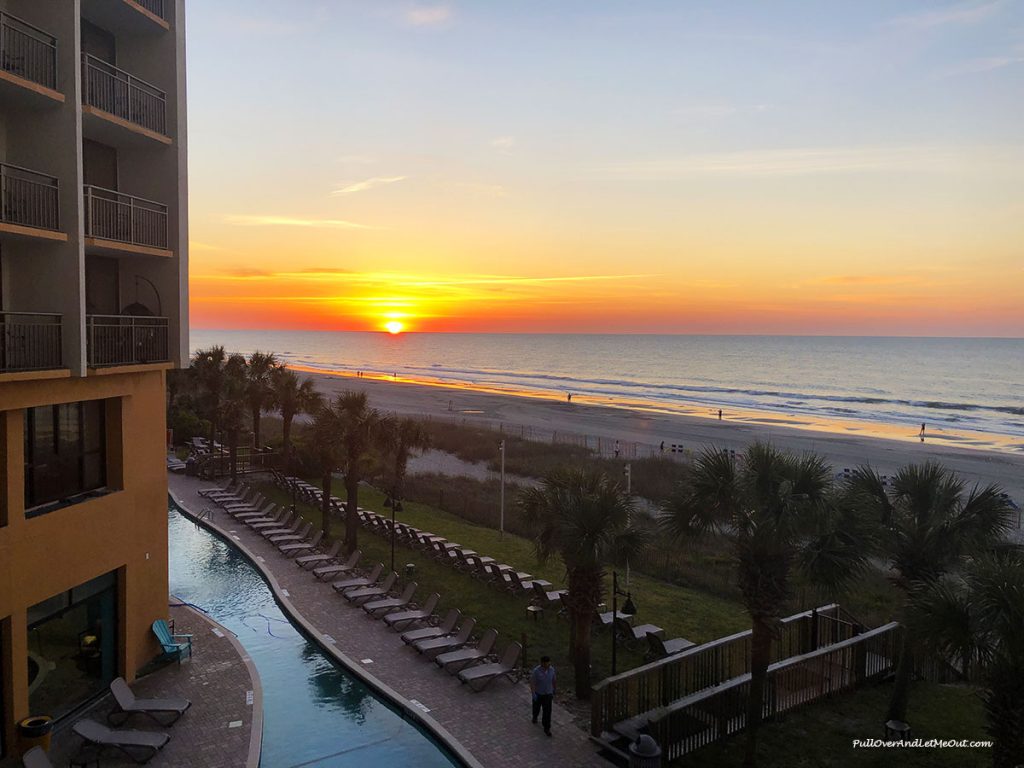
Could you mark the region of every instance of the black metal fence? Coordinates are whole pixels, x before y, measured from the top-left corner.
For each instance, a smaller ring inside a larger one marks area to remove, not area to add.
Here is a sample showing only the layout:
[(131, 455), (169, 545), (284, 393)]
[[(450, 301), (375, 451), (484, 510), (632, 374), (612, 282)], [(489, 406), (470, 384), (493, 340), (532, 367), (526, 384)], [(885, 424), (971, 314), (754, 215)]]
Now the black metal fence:
[(166, 205), (87, 184), (84, 189), (86, 219), (86, 236), (143, 246), (166, 249), (168, 244), (168, 210)]
[(87, 335), (88, 365), (93, 367), (169, 362), (169, 318), (108, 315), (87, 315)]
[(59, 230), (59, 184), (56, 178), (30, 170), (6, 164), (0, 164), (0, 221), (7, 223), (36, 228), (51, 230)]
[(44, 370), (62, 369), (62, 316), (58, 314), (32, 313), (0, 312), (0, 372), (10, 372)]
[(83, 54), (82, 68), (83, 86), (82, 98), (86, 104), (158, 133), (166, 135), (166, 95), (164, 91), (92, 55)]
[(164, 0), (135, 0), (136, 3), (150, 12), (162, 19), (166, 20)]
[(0, 13), (0, 69), (17, 76), (52, 89), (57, 89), (57, 43), (56, 38), (37, 28), (17, 18), (5, 13)]

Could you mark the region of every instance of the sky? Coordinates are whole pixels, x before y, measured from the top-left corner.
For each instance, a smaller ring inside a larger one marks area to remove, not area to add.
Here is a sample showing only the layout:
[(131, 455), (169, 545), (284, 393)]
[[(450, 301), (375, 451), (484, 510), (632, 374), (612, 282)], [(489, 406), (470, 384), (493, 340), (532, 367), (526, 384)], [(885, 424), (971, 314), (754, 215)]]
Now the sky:
[(391, 322), (409, 331), (1024, 336), (1024, 0), (974, 0), (958, 3), (863, 0), (857, 3), (642, 0), (289, 0), (220, 0), (187, 6), (191, 315), (193, 327), (382, 330)]

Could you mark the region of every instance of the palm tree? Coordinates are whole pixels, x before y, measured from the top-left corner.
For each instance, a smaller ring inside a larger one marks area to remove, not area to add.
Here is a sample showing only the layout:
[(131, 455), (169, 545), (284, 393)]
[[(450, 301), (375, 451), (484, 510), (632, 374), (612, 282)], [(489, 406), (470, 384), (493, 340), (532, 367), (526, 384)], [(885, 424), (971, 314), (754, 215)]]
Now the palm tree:
[(836, 591), (865, 566), (864, 549), (856, 545), (857, 528), (844, 525), (843, 517), (829, 503), (830, 468), (816, 455), (792, 456), (765, 443), (754, 443), (748, 448), (741, 464), (728, 452), (706, 448), (696, 460), (690, 473), (663, 507), (662, 522), (668, 535), (683, 541), (715, 529), (731, 541), (742, 599), (752, 620), (750, 696), (748, 702), (745, 766), (756, 765), (757, 733), (763, 717), (764, 695), (775, 625), (792, 593), (792, 582), (797, 575)]
[(554, 556), (560, 556), (567, 571), (568, 594), (563, 598), (570, 615), (570, 655), (573, 660), (575, 695), (582, 700), (590, 697), (591, 629), (594, 616), (602, 597), (605, 568), (641, 552), (645, 543), (643, 535), (630, 524), (634, 503), (620, 485), (601, 473), (577, 469), (554, 473), (543, 481), (542, 486), (525, 490), (517, 500), (525, 521), (534, 532), (534, 544), (539, 559), (543, 562)]
[(996, 486), (990, 485), (980, 490), (976, 486), (968, 493), (964, 481), (937, 462), (902, 467), (893, 480), (891, 490), (887, 490), (881, 476), (869, 467), (858, 468), (847, 481), (845, 491), (846, 503), (882, 527), (878, 547), (894, 573), (892, 582), (903, 595), (905, 632), (886, 719), (905, 721), (914, 666), (914, 649), (920, 640), (908, 618), (916, 598), (925, 586), (957, 570), (969, 556), (981, 553), (998, 543), (1011, 524), (1011, 509)]
[(261, 436), (260, 421), (263, 412), (272, 408), (274, 392), (271, 379), (273, 371), (277, 368), (278, 363), (274, 354), (255, 351), (250, 356), (247, 363), (247, 375), (246, 400), (251, 416), (254, 440), (254, 447), (261, 448)]
[(310, 437), (313, 457), (321, 476), (322, 498), (321, 502), (322, 528), (325, 537), (329, 537), (330, 533), (331, 503), (333, 474), (342, 466), (344, 460), (341, 441), (344, 427), (341, 415), (332, 403), (321, 401), (313, 414), (313, 422)]
[(246, 396), (248, 384), (245, 358), (239, 354), (232, 354), (227, 359), (223, 368), (221, 399), (218, 416), (227, 440), (229, 451), (230, 473), (233, 480), (237, 478), (237, 453), (240, 433), (244, 429), (245, 421)]
[(196, 352), (191, 365), (195, 372), (195, 376), (203, 393), (201, 398), (205, 414), (210, 423), (210, 438), (211, 448), (217, 434), (220, 421), (221, 400), (223, 396), (224, 380), (224, 371), (227, 355), (223, 346), (216, 345), (206, 350), (200, 350)]
[(984, 555), (970, 562), (961, 574), (943, 576), (923, 587), (917, 596), (909, 620), (920, 637), (925, 638), (923, 647), (945, 659), (956, 659), (965, 678), (982, 681), (986, 689), (983, 697), (988, 731), (993, 740), (993, 767), (1010, 768), (1017, 765), (1024, 752), (1024, 600), (1024, 552), (1016, 547)]
[[(346, 552), (350, 554), (357, 548), (358, 517), (357, 513), (359, 484), (370, 472), (375, 462), (375, 449), (382, 439), (384, 418), (377, 409), (369, 408), (367, 394), (348, 391), (338, 395), (336, 399), (318, 412), (318, 418), (326, 428), (322, 431), (317, 430), (317, 436), (339, 447), (346, 492)], [(329, 495), (329, 489), (325, 487), (325, 496)], [(328, 434), (328, 430), (333, 430), (334, 436)]]
[(391, 461), (390, 494), (394, 503), (402, 498), (405, 474), (410, 453), (414, 450), (424, 450), (430, 447), (430, 434), (420, 421), (406, 417), (386, 420), (386, 427), (383, 431), (383, 442)]
[(282, 450), (284, 467), (290, 467), (291, 449), (291, 428), (294, 417), (300, 413), (314, 414), (321, 404), (321, 398), (314, 388), (313, 382), (306, 377), (300, 382), (296, 373), (282, 365), (272, 370), (271, 381), (273, 392), (272, 400), (282, 416)]

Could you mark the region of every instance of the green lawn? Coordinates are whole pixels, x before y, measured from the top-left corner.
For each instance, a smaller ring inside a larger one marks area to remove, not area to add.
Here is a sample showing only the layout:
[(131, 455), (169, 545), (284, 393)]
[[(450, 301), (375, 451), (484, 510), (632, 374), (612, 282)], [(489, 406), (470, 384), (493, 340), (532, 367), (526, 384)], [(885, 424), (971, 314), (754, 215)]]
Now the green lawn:
[[(758, 768), (980, 768), (991, 765), (991, 750), (987, 748), (963, 749), (872, 749), (851, 747), (854, 739), (883, 738), (883, 719), (892, 686), (883, 684), (865, 688), (800, 710), (775, 723), (766, 723), (760, 735)], [(986, 740), (981, 702), (974, 688), (921, 682), (912, 689), (908, 716), (914, 738)], [(670, 764), (678, 768), (732, 768), (742, 763), (745, 735), (739, 734), (724, 743), (707, 747)]]
[[(531, 620), (526, 612), (529, 597), (514, 597), (437, 561), (419, 550), (396, 545), (395, 563), (401, 575), (405, 563), (415, 563), (420, 597), (435, 591), (442, 595), (441, 608), (456, 607), (477, 619), (480, 630), (493, 626), (500, 634), (499, 646), (511, 639), (526, 643), (528, 659), (532, 662), (546, 652), (564, 669), (568, 669), (568, 623), (551, 609), (538, 621)], [(638, 619), (664, 627), (669, 637), (682, 636), (699, 643), (744, 629), (749, 625), (741, 604), (633, 573), (630, 586), (639, 610)], [(539, 564), (530, 541), (510, 534), (500, 537), (497, 531), (468, 523), (463, 519), (422, 504), (406, 503), (398, 519), (456, 542), (559, 585), (564, 584), (564, 571), (559, 561)], [(361, 528), (359, 532), (359, 546), (363, 553), (363, 564), (378, 562), (390, 565), (390, 541)], [(611, 639), (608, 630), (595, 630), (592, 663), (594, 681), (610, 674)], [(375, 490), (363, 488), (360, 493), (360, 506), (382, 513), (391, 514), (384, 506), (384, 496)], [(642, 650), (632, 651), (619, 647), (619, 671), (643, 663)], [(269, 483), (262, 488), (273, 501), (290, 504), (290, 497)], [(320, 511), (300, 503), (302, 513), (319, 527)], [(332, 520), (331, 536), (342, 534), (342, 520)], [(338, 481), (333, 493), (344, 499), (344, 490)]]

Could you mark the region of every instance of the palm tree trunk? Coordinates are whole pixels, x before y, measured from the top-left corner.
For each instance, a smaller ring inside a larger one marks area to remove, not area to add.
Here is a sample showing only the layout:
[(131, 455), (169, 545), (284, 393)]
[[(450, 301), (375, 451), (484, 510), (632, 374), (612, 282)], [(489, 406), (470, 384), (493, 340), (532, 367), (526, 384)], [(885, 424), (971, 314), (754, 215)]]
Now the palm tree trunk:
[(600, 572), (583, 569), (570, 569), (568, 575), (568, 606), (570, 614), (570, 654), (574, 669), (574, 691), (577, 699), (589, 699), (591, 692), (591, 629), (600, 591)]
[(331, 523), (330, 519), (331, 507), (330, 503), (331, 497), (332, 479), (332, 472), (329, 470), (324, 473), (322, 480), (322, 500), (321, 504), (322, 520), (322, 530), (325, 538), (329, 538)]
[(756, 615), (753, 619), (751, 639), (751, 675), (748, 701), (744, 766), (750, 768), (756, 767), (757, 736), (762, 720), (768, 667), (770, 662), (771, 654), (772, 630), (766, 617)]
[(254, 448), (259, 449), (261, 444), (261, 416), (262, 408), (254, 408), (251, 410), (254, 441)]
[(345, 482), (347, 498), (346, 503), (346, 542), (345, 547), (347, 555), (353, 553), (357, 547), (357, 541), (358, 519), (357, 511), (358, 507), (358, 480), (354, 478), (354, 474), (348, 473), (345, 478)]
[(237, 480), (237, 433), (233, 431), (229, 434), (229, 450), (230, 474), (232, 481)]
[(894, 683), (886, 719), (893, 720), (905, 721), (908, 706), (910, 685), (914, 668), (913, 645), (911, 633), (904, 627), (900, 655), (897, 665)]
[(989, 685), (984, 697), (987, 733), (993, 740), (993, 768), (1016, 768), (1024, 755), (1024, 670), (1024, 666), (1008, 659), (995, 664), (989, 673)]
[(282, 447), (283, 461), (282, 466), (291, 473), (292, 469), (290, 459), (290, 434), (293, 415), (284, 413), (282, 415)]

